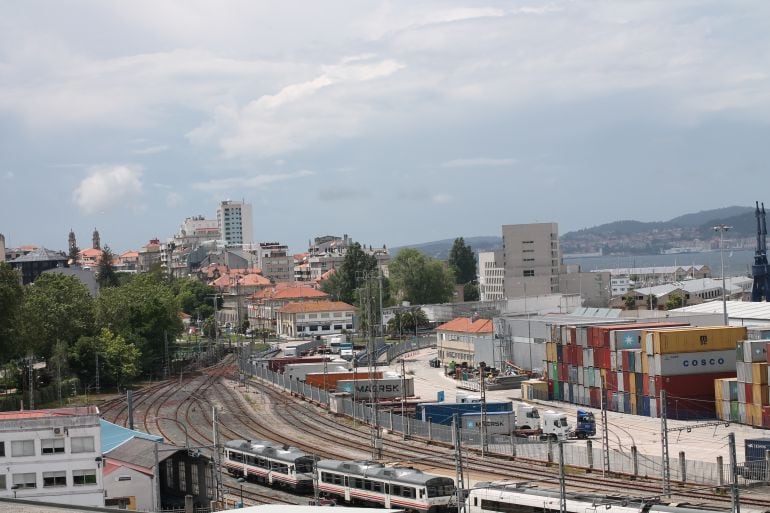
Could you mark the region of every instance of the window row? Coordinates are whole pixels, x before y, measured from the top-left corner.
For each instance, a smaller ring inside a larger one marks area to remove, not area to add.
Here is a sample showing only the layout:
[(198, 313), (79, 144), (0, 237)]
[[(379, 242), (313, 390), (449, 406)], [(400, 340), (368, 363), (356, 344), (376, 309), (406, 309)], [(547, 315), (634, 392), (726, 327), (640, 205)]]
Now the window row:
[(313, 332), (320, 331), (328, 331), (332, 329), (336, 330), (340, 330), (344, 329), (353, 330), (353, 324), (345, 324), (347, 325), (339, 324), (332, 325), (315, 325), (297, 326), (297, 332)]
[[(38, 487), (38, 475), (34, 472), (28, 473), (18, 473), (12, 474), (11, 489), (33, 489)], [(52, 471), (42, 472), (42, 488), (66, 487), (68, 485), (67, 478), (67, 473), (64, 469), (60, 471)], [(80, 486), (94, 485), (97, 483), (96, 470), (91, 469), (85, 470), (72, 470), (72, 486)], [(0, 473), (0, 490), (4, 490), (7, 488), (6, 475)]]
[[(34, 456), (37, 454), (35, 440), (32, 439), (28, 440), (17, 440), (11, 441), (11, 457), (19, 457)], [(47, 455), (64, 454), (66, 451), (65, 438), (61, 437), (60, 438), (40, 439), (40, 455)], [(94, 436), (84, 436), (82, 437), (70, 437), (70, 453), (76, 454), (81, 453), (94, 452)], [(0, 457), (5, 457), (5, 442), (0, 442)]]
[[(416, 489), (412, 487), (390, 484), (379, 481), (354, 477), (346, 477), (341, 475), (328, 472), (321, 472), (321, 482), (341, 486), (348, 486), (349, 488), (369, 491), (407, 498), (413, 499), (417, 497), (417, 493)], [(420, 496), (424, 496), (424, 490), (420, 489)]]

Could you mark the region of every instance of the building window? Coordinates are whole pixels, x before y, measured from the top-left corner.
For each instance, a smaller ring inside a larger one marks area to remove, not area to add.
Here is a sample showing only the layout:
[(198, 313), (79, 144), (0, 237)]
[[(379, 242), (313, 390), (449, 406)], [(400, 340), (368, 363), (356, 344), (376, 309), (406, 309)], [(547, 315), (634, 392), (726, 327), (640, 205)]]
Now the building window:
[(523, 276), (526, 277), (535, 277), (534, 270), (524, 270), (523, 272)]
[(312, 325), (314, 326), (310, 326), (310, 331), (318, 331), (318, 326), (316, 325)]
[(13, 485), (15, 489), (36, 488), (36, 473), (25, 473), (13, 474)]
[(96, 471), (91, 469), (92, 470), (73, 470), (73, 485), (77, 486), (94, 485), (97, 483), (96, 477)]
[(82, 437), (71, 437), (71, 452), (75, 453), (94, 452), (94, 436), (86, 436)]
[(191, 475), (192, 493), (194, 495), (199, 495), (200, 491), (199, 482), (198, 472), (198, 468), (197, 464), (192, 464), (191, 468), (190, 477)]
[(54, 471), (52, 472), (43, 472), (43, 487), (67, 487), (66, 471)]
[(186, 465), (184, 460), (180, 460), (178, 463), (178, 472), (179, 478), (178, 489), (183, 492), (187, 492), (186, 473)]
[(0, 457), (5, 457), (5, 443), (4, 441), (0, 441)]
[(58, 438), (54, 439), (41, 439), (41, 455), (47, 455), (63, 453), (65, 452), (65, 446), (63, 438)]
[(0, 490), (5, 490), (6, 488), (6, 478), (5, 474), (0, 474)]
[(330, 330), (330, 325), (322, 325), (321, 328), (322, 330), (326, 331)]
[(35, 454), (34, 440), (19, 440), (15, 441), (12, 441), (11, 446), (12, 457), (34, 456)]

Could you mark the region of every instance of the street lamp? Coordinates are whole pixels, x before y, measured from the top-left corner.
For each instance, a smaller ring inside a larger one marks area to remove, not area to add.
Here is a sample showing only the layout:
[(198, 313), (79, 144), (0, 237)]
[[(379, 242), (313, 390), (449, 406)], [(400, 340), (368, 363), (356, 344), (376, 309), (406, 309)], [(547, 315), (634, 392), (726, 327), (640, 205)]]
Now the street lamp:
[(240, 499), (239, 508), (244, 508), (243, 484), (246, 481), (243, 477), (239, 477), (238, 479), (237, 477), (237, 481), (240, 485)]
[(720, 224), (713, 227), (714, 232), (718, 231), (720, 235), (720, 254), (721, 264), (722, 286), (723, 317), (724, 326), (729, 326), (728, 320), (728, 316), (726, 298), (725, 269), (724, 271), (724, 233), (733, 227), (724, 224)]

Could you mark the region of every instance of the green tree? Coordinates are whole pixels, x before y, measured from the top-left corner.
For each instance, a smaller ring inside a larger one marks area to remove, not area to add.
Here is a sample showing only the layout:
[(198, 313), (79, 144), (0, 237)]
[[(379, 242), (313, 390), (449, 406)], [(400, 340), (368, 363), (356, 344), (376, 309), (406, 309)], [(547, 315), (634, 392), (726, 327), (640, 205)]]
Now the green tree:
[(114, 386), (120, 388), (139, 374), (140, 353), (134, 344), (127, 342), (122, 336), (112, 333), (109, 329), (103, 328), (98, 335), (94, 336), (81, 337), (74, 345), (70, 353), (70, 361), (72, 368), (84, 384), (89, 385), (95, 383), (95, 372), (98, 353), (100, 376), (100, 383), (105, 387)]
[(635, 309), (636, 307), (636, 299), (632, 292), (630, 292), (624, 296), (623, 299), (625, 307), (628, 310)]
[(480, 297), (479, 285), (473, 282), (469, 282), (464, 285), (463, 290), (463, 301), (478, 301)]
[(25, 347), (37, 356), (47, 358), (51, 356), (57, 340), (70, 344), (82, 336), (94, 334), (94, 300), (85, 285), (76, 278), (56, 273), (43, 273), (31, 284), (27, 286), (21, 313), (22, 330)]
[(457, 284), (466, 284), (477, 279), (477, 272), (476, 257), (470, 245), (466, 245), (463, 237), (455, 239), (449, 255), (448, 263), (450, 267), (454, 272)]
[(387, 331), (393, 336), (411, 336), (415, 331), (415, 322), (418, 329), (429, 326), (429, 322), (425, 312), (419, 308), (415, 310), (397, 312), (387, 323)]
[(0, 263), (0, 363), (7, 361), (11, 358), (18, 355), (20, 347), (19, 330), (20, 313), (23, 301), (23, 290), (19, 273), (4, 263)]
[(99, 263), (96, 275), (100, 288), (112, 287), (116, 287), (120, 285), (120, 281), (114, 266), (114, 255), (109, 246), (105, 246)]
[(408, 248), (400, 251), (396, 258), (392, 260), (389, 266), (391, 283), (398, 297), (414, 304), (424, 304), (441, 303), (449, 301), (453, 295), (455, 281), (453, 273), (443, 262), (428, 257), (414, 249)]
[(322, 285), (322, 290), (331, 296), (335, 300), (357, 305), (356, 289), (361, 285), (362, 278), (365, 273), (377, 270), (377, 261), (375, 257), (364, 252), (359, 243), (354, 243), (347, 250), (342, 264), (335, 271)]
[(172, 342), (183, 328), (179, 313), (179, 306), (169, 284), (158, 280), (151, 274), (139, 274), (122, 287), (108, 288), (102, 291), (97, 302), (96, 309), (97, 325), (101, 328), (107, 328), (138, 348), (141, 354), (140, 364), (143, 370), (156, 371), (162, 369), (165, 350), (165, 338)]
[(76, 245), (70, 248), (68, 254), (68, 261), (71, 262), (71, 265), (76, 265), (78, 262), (78, 258), (80, 250)]
[(682, 307), (684, 304), (684, 299), (680, 293), (676, 295), (670, 296), (666, 303), (666, 310), (670, 310)]
[(212, 297), (216, 292), (215, 288), (208, 285), (194, 277), (175, 279), (170, 286), (177, 299), (182, 311), (194, 317), (204, 319), (210, 317), (214, 312)]

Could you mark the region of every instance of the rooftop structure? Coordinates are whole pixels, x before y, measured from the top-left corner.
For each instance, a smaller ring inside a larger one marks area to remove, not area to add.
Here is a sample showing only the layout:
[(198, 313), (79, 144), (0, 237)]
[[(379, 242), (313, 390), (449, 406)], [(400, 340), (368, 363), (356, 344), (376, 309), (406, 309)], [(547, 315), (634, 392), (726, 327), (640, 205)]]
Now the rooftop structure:
[(31, 283), (44, 271), (58, 267), (65, 267), (67, 262), (67, 257), (60, 252), (53, 251), (40, 247), (31, 251), (10, 261), (11, 267), (20, 271), (22, 275), (22, 283), (27, 284)]

